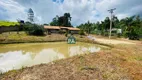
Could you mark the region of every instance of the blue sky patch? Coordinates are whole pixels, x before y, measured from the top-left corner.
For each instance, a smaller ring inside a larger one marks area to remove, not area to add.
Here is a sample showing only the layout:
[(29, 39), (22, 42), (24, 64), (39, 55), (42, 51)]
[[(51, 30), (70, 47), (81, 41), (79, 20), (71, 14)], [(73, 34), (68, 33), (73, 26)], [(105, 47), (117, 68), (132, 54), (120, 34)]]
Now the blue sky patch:
[(63, 0), (51, 0), (54, 2), (60, 3), (59, 2), (63, 3), (65, 1)]
[(0, 11), (5, 12), (8, 10), (1, 8), (3, 7), (0, 7)]

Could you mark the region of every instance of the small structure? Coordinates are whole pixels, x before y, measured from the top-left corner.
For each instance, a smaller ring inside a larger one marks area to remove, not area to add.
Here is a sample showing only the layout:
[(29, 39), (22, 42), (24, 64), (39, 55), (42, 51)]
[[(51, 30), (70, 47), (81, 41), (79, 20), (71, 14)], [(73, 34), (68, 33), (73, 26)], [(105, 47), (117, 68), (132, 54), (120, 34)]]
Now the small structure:
[(75, 44), (76, 42), (76, 40), (74, 36), (72, 35), (68, 37), (67, 42), (69, 44)]
[(34, 22), (34, 13), (32, 9), (30, 8), (28, 11), (28, 19), (31, 23)]
[(45, 31), (49, 34), (54, 33), (59, 33), (60, 29), (59, 27), (55, 26), (44, 26)]
[(78, 34), (80, 30), (79, 28), (70, 27), (56, 26), (44, 26), (45, 31), (49, 33), (47, 34), (54, 33), (60, 33), (60, 31), (64, 32), (64, 33), (68, 31), (68, 33), (74, 34)]
[(79, 28), (75, 28), (69, 27), (68, 29), (69, 33), (74, 34), (78, 34), (80, 30)]
[(68, 28), (66, 27), (60, 27), (60, 30), (65, 33), (67, 30), (68, 32)]
[[(122, 29), (116, 28), (112, 28), (111, 31), (112, 32), (112, 36), (115, 36), (119, 34), (122, 34)], [(109, 28), (107, 31), (109, 32)]]

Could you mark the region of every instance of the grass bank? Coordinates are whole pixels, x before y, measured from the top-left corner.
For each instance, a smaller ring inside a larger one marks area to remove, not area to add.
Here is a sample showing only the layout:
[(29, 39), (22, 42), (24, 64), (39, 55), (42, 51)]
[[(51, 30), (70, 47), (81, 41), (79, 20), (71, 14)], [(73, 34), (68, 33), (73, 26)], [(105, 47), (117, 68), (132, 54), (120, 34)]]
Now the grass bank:
[(20, 32), (18, 35), (16, 32), (5, 32), (7, 33), (0, 34), (0, 44), (5, 44), (20, 43), (28, 43), (43, 42), (52, 42), (65, 41), (66, 39), (66, 37), (64, 35), (54, 34), (46, 36), (36, 36), (28, 35), (24, 32)]
[[(19, 32), (19, 34), (16, 33), (18, 32), (6, 32), (2, 34), (0, 34), (0, 44), (7, 44), (22, 43), (35, 43), (50, 42), (57, 42), (66, 41), (67, 39), (64, 34), (60, 35), (62, 34), (56, 34), (41, 36), (36, 36), (28, 35), (24, 32)], [(112, 43), (111, 46), (110, 44), (106, 44), (94, 41), (89, 40), (86, 36), (84, 36), (81, 38), (80, 39), (80, 35), (74, 35), (77, 41), (82, 42), (92, 43), (106, 46), (111, 47), (113, 47)]]

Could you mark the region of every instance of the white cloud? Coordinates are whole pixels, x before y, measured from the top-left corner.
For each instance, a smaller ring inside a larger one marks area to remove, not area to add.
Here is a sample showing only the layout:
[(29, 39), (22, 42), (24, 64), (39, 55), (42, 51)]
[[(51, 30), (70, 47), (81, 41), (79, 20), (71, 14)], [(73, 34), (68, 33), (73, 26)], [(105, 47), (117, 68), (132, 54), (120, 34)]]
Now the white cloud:
[(83, 22), (87, 22), (88, 20), (92, 21), (94, 16), (93, 16), (95, 12), (94, 10), (95, 6), (94, 8), (95, 2), (94, 0), (65, 0), (63, 4), (62, 3), (61, 8), (63, 13), (68, 12), (71, 14), (72, 18), (72, 23), (77, 24), (81, 24)]
[(110, 15), (108, 14), (107, 10), (112, 8), (116, 8), (116, 10), (114, 14), (114, 15), (118, 16), (119, 19), (124, 18), (127, 16), (137, 15), (139, 15), (137, 14), (141, 12), (142, 15), (142, 9), (141, 11), (140, 7), (142, 7), (142, 0), (104, 0), (100, 1), (100, 2), (96, 4), (96, 9), (99, 10), (97, 11), (101, 13), (103, 17), (108, 16)]
[(7, 16), (8, 18), (8, 20), (16, 21), (16, 19), (21, 18), (25, 18), (26, 16), (25, 9), (26, 8), (22, 6), (16, 2), (12, 0), (1, 0), (0, 3), (0, 8), (1, 8), (5, 11), (0, 11), (0, 13), (3, 13), (3, 16)]
[[(109, 12), (107, 10), (111, 8), (117, 8), (117, 9), (114, 14), (120, 19), (125, 17), (127, 16), (131, 16), (137, 14), (142, 15), (142, 8), (141, 10), (142, 4), (142, 0), (64, 0), (63, 4), (61, 1), (62, 0), (56, 0), (58, 1), (54, 2), (51, 0), (1, 0), (0, 3), (0, 9), (1, 9), (2, 8), (6, 10), (6, 12), (3, 13), (1, 10), (0, 11), (0, 13), (6, 14), (4, 15), (9, 17), (8, 20), (13, 20), (19, 18), (26, 19), (27, 17), (27, 13), (26, 11), (30, 8), (32, 8), (35, 14), (36, 18), (36, 20), (40, 23), (48, 23), (52, 21), (52, 18), (56, 16), (57, 15), (61, 16), (62, 15), (66, 12), (68, 12), (71, 14), (72, 18), (72, 24), (74, 25), (78, 25), (85, 22), (89, 21), (94, 22), (99, 21), (104, 19), (105, 17), (110, 16)], [(1, 14), (0, 15), (1, 18)]]

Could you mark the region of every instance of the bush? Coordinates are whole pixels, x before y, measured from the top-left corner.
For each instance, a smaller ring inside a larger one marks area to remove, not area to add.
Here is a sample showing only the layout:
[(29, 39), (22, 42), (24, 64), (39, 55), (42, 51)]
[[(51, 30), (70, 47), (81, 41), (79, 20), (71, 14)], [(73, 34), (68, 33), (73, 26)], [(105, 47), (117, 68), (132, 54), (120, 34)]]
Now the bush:
[(85, 35), (83, 30), (81, 30), (80, 29), (79, 34), (82, 39), (82, 35)]
[(28, 22), (26, 24), (25, 22), (24, 28), (24, 32), (25, 30), (27, 34), (31, 35), (35, 35), (40, 36), (44, 35), (44, 31), (43, 26), (35, 24), (32, 24)]
[(83, 30), (80, 30), (79, 33), (79, 35), (85, 35)]
[(121, 38), (121, 33), (118, 33), (117, 36), (119, 38)]
[(66, 31), (65, 35), (67, 38), (68, 34), (68, 31)]
[(132, 40), (139, 40), (139, 35), (135, 33), (130, 33), (129, 35), (129, 39)]

